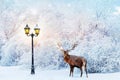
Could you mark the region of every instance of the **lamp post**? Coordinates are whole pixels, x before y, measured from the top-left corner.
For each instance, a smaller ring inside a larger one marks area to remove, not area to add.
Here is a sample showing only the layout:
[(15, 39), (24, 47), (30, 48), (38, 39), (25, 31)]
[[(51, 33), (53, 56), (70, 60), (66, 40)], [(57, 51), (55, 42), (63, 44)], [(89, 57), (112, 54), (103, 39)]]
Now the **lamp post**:
[(36, 27), (34, 29), (35, 33), (31, 33), (30, 35), (30, 29), (28, 25), (26, 25), (25, 29), (24, 27), (25, 33), (27, 36), (31, 36), (32, 40), (32, 57), (31, 70), (31, 74), (35, 74), (34, 61), (34, 46), (33, 43), (34, 45), (33, 41), (33, 37), (35, 36), (36, 38), (39, 34), (40, 30), (40, 27), (39, 29), (37, 24)]

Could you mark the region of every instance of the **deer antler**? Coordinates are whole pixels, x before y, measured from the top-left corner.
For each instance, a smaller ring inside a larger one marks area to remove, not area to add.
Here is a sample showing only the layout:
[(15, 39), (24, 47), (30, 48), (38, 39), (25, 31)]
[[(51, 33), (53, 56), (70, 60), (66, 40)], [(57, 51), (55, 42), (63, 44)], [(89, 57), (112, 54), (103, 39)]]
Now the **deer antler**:
[(69, 50), (67, 50), (68, 52), (72, 50), (74, 50), (74, 48), (79, 44), (76, 44), (78, 43), (74, 44), (72, 48)]
[(64, 50), (60, 43), (57, 43), (58, 48), (63, 51), (64, 51)]

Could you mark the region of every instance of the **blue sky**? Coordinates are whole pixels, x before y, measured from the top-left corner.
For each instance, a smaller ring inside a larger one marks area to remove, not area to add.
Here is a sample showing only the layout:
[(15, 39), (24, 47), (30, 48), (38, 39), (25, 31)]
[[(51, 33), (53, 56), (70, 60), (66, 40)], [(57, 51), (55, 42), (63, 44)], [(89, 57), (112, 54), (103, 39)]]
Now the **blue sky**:
[(71, 7), (67, 9), (70, 9), (68, 10), (75, 11), (75, 10), (78, 11), (84, 10), (88, 11), (86, 10), (90, 11), (94, 10), (99, 9), (105, 10), (110, 9), (114, 12), (116, 8), (116, 7), (120, 6), (120, 1), (118, 0), (1, 0), (0, 2), (3, 3), (4, 1), (4, 4), (9, 6), (13, 5), (17, 6), (17, 8), (29, 7), (33, 8), (32, 7), (36, 8), (39, 7), (39, 8), (46, 7), (49, 5), (53, 5), (56, 9), (58, 8), (59, 10), (59, 7), (65, 7), (63, 8), (67, 7)]

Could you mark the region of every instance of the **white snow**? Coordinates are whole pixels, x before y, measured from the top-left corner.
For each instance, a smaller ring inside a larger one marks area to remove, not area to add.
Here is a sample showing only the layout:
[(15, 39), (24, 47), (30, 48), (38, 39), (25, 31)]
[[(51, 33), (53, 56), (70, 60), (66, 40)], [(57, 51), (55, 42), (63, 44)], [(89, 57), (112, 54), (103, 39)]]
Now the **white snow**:
[(68, 69), (56, 70), (44, 70), (36, 69), (35, 71), (35, 75), (31, 75), (30, 73), (30, 69), (26, 69), (19, 66), (5, 67), (0, 66), (0, 80), (119, 80), (120, 78), (120, 72), (116, 73), (105, 73), (107, 74), (103, 73), (105, 74), (100, 73), (98, 74), (99, 73), (95, 74), (97, 73), (88, 74), (88, 78), (87, 79), (84, 73), (82, 78), (81, 78), (79, 73), (78, 72), (74, 72), (74, 76), (73, 77), (69, 77), (69, 69), (67, 68)]
[[(87, 68), (90, 72), (105, 72), (111, 74), (89, 74), (88, 80), (120, 80), (119, 73), (109, 73), (119, 71), (120, 73), (120, 19), (120, 15), (117, 15), (120, 11), (119, 9), (120, 7), (119, 0), (88, 0), (61, 0), (23, 0), (0, 0), (0, 66), (10, 66), (8, 67), (0, 67), (0, 80), (66, 80), (70, 79), (77, 80), (83, 79), (87, 80), (87, 77), (80, 78), (80, 73), (75, 73), (74, 77), (69, 77), (69, 69), (65, 70), (65, 68), (68, 67), (63, 60), (63, 56), (61, 51), (57, 48), (57, 43), (61, 43), (63, 48), (66, 50), (71, 48), (73, 44), (78, 43), (77, 47), (69, 53), (71, 55), (82, 56), (86, 58), (88, 63)], [(37, 23), (41, 29), (39, 37), (34, 38), (34, 49), (35, 57), (34, 55), (35, 62), (35, 66), (45, 70), (36, 69), (36, 75), (30, 75), (30, 69), (24, 69), (18, 66), (19, 65), (26, 67), (31, 65), (31, 37), (27, 37), (24, 32), (24, 27), (28, 24), (31, 29), (30, 34), (34, 29), (34, 27)], [(10, 67), (14, 65), (18, 67)], [(63, 68), (64, 70), (57, 70)], [(52, 69), (58, 69), (56, 70), (50, 70)]]

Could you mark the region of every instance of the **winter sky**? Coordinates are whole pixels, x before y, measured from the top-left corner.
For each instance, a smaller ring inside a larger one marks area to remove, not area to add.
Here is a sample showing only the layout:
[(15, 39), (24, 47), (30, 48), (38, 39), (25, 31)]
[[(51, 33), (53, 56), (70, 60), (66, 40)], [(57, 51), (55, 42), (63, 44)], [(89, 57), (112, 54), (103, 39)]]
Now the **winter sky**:
[(29, 8), (35, 10), (39, 8), (46, 8), (51, 7), (52, 9), (52, 7), (56, 10), (60, 10), (60, 6), (63, 10), (69, 11), (69, 10), (74, 12), (76, 11), (80, 11), (82, 10), (91, 12), (93, 10), (100, 9), (104, 10), (105, 9), (111, 9), (112, 12), (117, 15), (120, 14), (120, 4), (119, 0), (1, 0), (2, 5), (4, 3), (6, 4), (4, 5), (12, 6), (13, 3), (15, 7), (16, 5), (17, 7), (15, 8), (24, 8), (22, 7), (27, 8)]
[[(65, 29), (66, 26), (69, 26), (70, 29), (70, 26), (75, 27), (77, 23), (74, 22), (78, 22), (74, 20), (79, 14), (79, 12), (82, 16), (86, 16), (80, 20), (83, 20), (83, 22), (87, 22), (88, 18), (86, 20), (85, 17), (91, 17), (95, 15), (97, 11), (98, 12), (101, 13), (101, 11), (104, 15), (112, 17), (113, 16), (118, 18), (114, 20), (110, 19), (108, 20), (112, 21), (116, 21), (119, 22), (120, 10), (120, 4), (119, 0), (0, 0), (0, 5), (1, 11), (6, 9), (5, 7), (9, 8), (7, 14), (10, 12), (9, 9), (13, 11), (14, 12), (10, 14), (18, 15), (17, 12), (20, 12), (20, 14), (21, 15), (17, 16), (18, 21), (17, 22), (21, 25), (16, 24), (18, 25), (16, 26), (22, 26), (21, 30), (23, 30), (24, 26), (27, 24), (31, 25), (29, 26), (33, 26), (38, 23), (40, 24), (38, 25), (42, 28), (41, 33), (41, 38), (43, 33), (43, 36), (48, 36), (46, 35), (53, 33), (52, 34), (57, 32), (53, 32), (57, 28), (59, 27), (58, 31), (59, 29), (60, 31), (60, 27)], [(59, 16), (61, 16), (57, 23), (57, 19), (53, 19), (53, 16), (54, 18), (56, 14), (59, 18)], [(61, 26), (61, 24), (63, 20), (66, 24)], [(20, 35), (23, 33), (24, 36), (24, 32), (21, 32), (20, 31)], [(48, 34), (45, 35), (46, 31)], [(51, 31), (50, 33), (50, 29), (52, 29)], [(63, 14), (64, 16), (61, 15)], [(23, 22), (21, 23), (18, 22)], [(116, 27), (115, 25), (114, 27)], [(9, 20), (9, 17), (8, 18)], [(51, 19), (52, 18), (52, 21)]]

